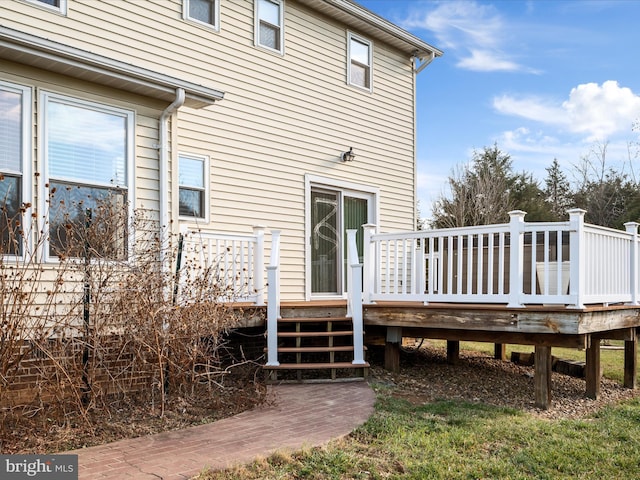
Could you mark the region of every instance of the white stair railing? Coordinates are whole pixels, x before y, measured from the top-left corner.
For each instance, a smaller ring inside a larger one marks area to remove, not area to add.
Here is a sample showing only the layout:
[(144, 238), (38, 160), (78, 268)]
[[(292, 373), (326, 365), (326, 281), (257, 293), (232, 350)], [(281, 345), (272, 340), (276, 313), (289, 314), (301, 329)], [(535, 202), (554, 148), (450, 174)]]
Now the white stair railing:
[(280, 231), (274, 230), (272, 233), (272, 240), (270, 264), (267, 268), (268, 294), (267, 307), (267, 361), (266, 366), (279, 366), (278, 355), (278, 320), (281, 316), (280, 311)]
[(357, 230), (350, 230), (347, 233), (347, 294), (348, 298), (347, 309), (347, 314), (352, 317), (353, 327), (353, 335), (354, 357), (352, 364), (357, 365), (361, 365), (366, 364), (364, 357), (364, 338), (362, 296), (362, 278), (363, 266), (359, 261), (356, 238)]

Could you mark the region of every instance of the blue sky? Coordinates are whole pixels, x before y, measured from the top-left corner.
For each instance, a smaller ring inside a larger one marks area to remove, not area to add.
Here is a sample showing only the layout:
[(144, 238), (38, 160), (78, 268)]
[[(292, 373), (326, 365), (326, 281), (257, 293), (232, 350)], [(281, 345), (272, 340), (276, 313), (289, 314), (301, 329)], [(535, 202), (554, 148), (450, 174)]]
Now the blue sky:
[(633, 130), (633, 122), (640, 119), (640, 0), (501, 0), (487, 1), (445, 0), (359, 0), (360, 4), (411, 32), (445, 52), (418, 75), (418, 192), (422, 216), (430, 217), (431, 202), (446, 189), (446, 181), (454, 166), (468, 162), (473, 152), (496, 143), (501, 150), (511, 155), (515, 170), (531, 172), (542, 182), (551, 163), (556, 157), (571, 181), (576, 167), (601, 146), (607, 144), (606, 163), (631, 173), (632, 164), (640, 175), (640, 160), (635, 142), (640, 138), (640, 132)]

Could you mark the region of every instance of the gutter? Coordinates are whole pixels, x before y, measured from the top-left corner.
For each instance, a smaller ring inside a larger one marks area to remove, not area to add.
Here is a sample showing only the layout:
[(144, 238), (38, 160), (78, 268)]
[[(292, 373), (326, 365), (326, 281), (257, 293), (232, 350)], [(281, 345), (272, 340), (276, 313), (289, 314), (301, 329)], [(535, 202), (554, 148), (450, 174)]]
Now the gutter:
[(418, 50), (421, 57), (431, 54), (435, 57), (443, 56), (443, 52), (439, 49), (429, 44), (418, 37), (354, 2), (350, 0), (324, 0), (324, 3), (339, 9), (353, 17), (370, 25), (394, 37)]

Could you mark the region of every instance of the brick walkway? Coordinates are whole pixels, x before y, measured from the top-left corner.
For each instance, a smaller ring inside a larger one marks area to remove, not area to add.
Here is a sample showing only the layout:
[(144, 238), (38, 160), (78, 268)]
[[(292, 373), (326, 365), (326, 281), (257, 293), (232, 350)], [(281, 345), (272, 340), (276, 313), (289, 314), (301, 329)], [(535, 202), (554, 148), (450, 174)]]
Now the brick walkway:
[(272, 386), (275, 401), (268, 405), (210, 424), (92, 447), (66, 453), (79, 455), (79, 480), (123, 480), (127, 479), (182, 480), (190, 478), (206, 467), (217, 469), (249, 462), (259, 456), (266, 456), (277, 450), (295, 450), (304, 447), (321, 445), (333, 438), (344, 436), (366, 421), (373, 411), (374, 393), (365, 382), (314, 384), (292, 384)]

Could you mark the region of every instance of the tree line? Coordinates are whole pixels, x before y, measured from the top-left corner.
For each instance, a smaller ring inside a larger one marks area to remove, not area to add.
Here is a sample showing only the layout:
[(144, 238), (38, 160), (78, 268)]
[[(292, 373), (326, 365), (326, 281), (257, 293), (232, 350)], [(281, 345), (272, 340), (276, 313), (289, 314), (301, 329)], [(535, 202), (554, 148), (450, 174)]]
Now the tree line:
[(527, 221), (563, 221), (568, 219), (567, 209), (580, 208), (586, 210), (585, 222), (624, 230), (624, 223), (631, 221), (640, 221), (640, 182), (632, 168), (632, 154), (629, 150), (629, 161), (621, 167), (612, 167), (607, 160), (608, 143), (596, 143), (588, 155), (583, 156), (578, 164), (573, 165), (569, 172), (564, 171), (556, 158), (546, 169), (546, 175), (543, 181), (538, 181), (531, 172), (514, 172), (511, 156), (499, 148), (497, 144), (474, 152), (468, 164), (455, 167), (448, 179), (449, 192), (441, 194), (433, 206), (433, 216), (429, 224), (432, 228), (443, 228), (491, 224), (508, 222), (508, 211), (521, 210), (527, 212)]

